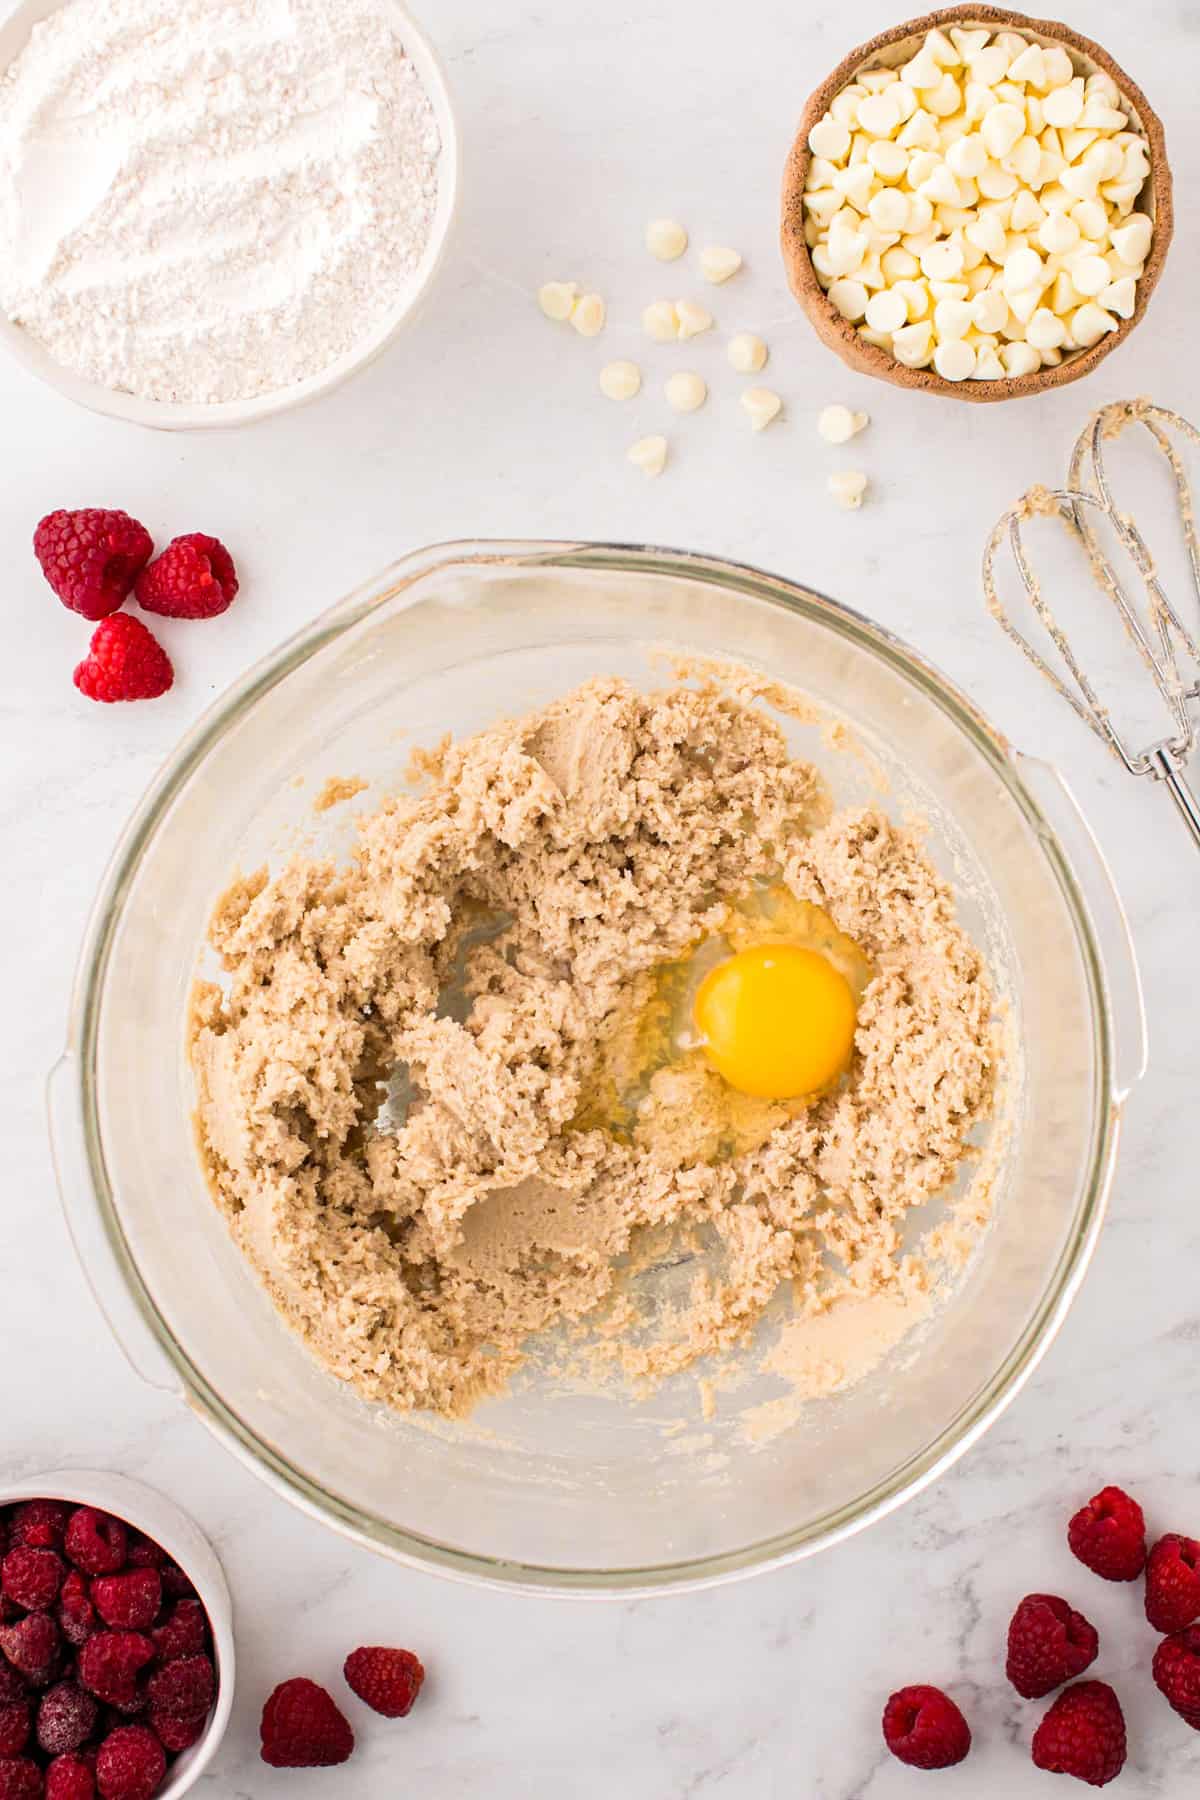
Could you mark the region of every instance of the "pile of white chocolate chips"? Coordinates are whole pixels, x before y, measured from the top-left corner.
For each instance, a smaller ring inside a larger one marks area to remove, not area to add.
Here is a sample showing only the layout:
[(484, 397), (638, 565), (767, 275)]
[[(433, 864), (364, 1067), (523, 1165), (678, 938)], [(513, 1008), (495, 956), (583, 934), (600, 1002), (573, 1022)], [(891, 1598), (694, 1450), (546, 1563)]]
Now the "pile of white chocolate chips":
[(1150, 147), (1131, 121), (1115, 83), (1105, 72), (1079, 73), (1062, 45), (1045, 47), (1014, 32), (955, 28), (929, 31), (918, 53), (899, 67), (860, 71), (810, 131), (804, 229), (815, 272), (833, 305), (866, 338), (912, 369), (931, 366), (946, 380), (1001, 379), (1035, 373), (1095, 344), (1132, 314), (1153, 231), (1151, 218), (1136, 209), (1150, 169)]

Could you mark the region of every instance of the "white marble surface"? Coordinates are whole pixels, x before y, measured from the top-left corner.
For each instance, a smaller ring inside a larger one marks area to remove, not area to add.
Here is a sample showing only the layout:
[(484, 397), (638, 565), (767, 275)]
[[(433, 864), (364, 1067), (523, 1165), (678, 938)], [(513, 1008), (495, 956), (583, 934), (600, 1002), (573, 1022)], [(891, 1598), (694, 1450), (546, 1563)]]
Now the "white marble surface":
[[(159, 1484), (192, 1508), (223, 1554), (239, 1605), (240, 1691), (228, 1741), (202, 1792), (225, 1796), (429, 1793), (441, 1800), (712, 1796), (900, 1800), (925, 1786), (882, 1752), (876, 1717), (887, 1690), (913, 1678), (944, 1681), (965, 1699), (979, 1746), (937, 1792), (1007, 1800), (1053, 1791), (1026, 1759), (1031, 1717), (1000, 1681), (998, 1661), (1010, 1602), (1031, 1587), (1073, 1594), (1098, 1623), (1132, 1729), (1126, 1800), (1181, 1794), (1200, 1778), (1200, 1739), (1166, 1711), (1144, 1675), (1152, 1641), (1131, 1593), (1103, 1586), (1074, 1566), (1061, 1541), (1066, 1513), (1106, 1478), (1134, 1487), (1159, 1525), (1200, 1532), (1195, 1370), (1200, 1333), (1195, 1088), (1200, 1036), (1196, 981), (1200, 864), (1160, 798), (1131, 785), (1026, 671), (981, 611), (976, 567), (986, 527), (1031, 479), (1056, 476), (1088, 404), (1145, 391), (1200, 414), (1195, 303), (1200, 267), (1191, 209), (1200, 163), (1193, 94), (1200, 14), (1181, 0), (1140, 8), (1099, 0), (1073, 13), (1127, 63), (1165, 114), (1182, 206), (1177, 242), (1148, 325), (1085, 386), (1044, 401), (987, 409), (923, 402), (847, 374), (819, 345), (786, 296), (774, 248), (776, 191), (791, 124), (808, 89), (856, 38), (892, 20), (896, 8), (747, 0), (732, 10), (667, 0), (601, 9), (581, 0), (445, 0), (428, 21), (444, 50), (466, 130), (464, 219), (433, 305), (383, 364), (324, 404), (240, 436), (160, 438), (82, 415), (5, 363), (0, 369), (4, 679), (0, 703), (5, 988), (12, 1027), (0, 1056), (5, 1177), (1, 1232), (3, 1472), (73, 1461), (108, 1464)], [(917, 1502), (848, 1545), (785, 1572), (695, 1596), (636, 1603), (560, 1603), (494, 1595), (407, 1573), (345, 1545), (271, 1496), (182, 1411), (140, 1386), (111, 1342), (71, 1256), (58, 1212), (43, 1120), (41, 1083), (61, 1044), (74, 951), (92, 891), (126, 812), (181, 732), (224, 684), (294, 627), (402, 550), (448, 537), (529, 534), (649, 540), (727, 553), (809, 581), (884, 621), (936, 659), (1019, 743), (1054, 758), (1075, 783), (1117, 872), (1141, 951), (1153, 1044), (1152, 1072), (1132, 1100), (1112, 1210), (1091, 1275), (1064, 1331), (1029, 1388), (979, 1447)], [(160, 533), (213, 529), (238, 551), (245, 594), (222, 622), (165, 630), (181, 679), (166, 701), (109, 713), (82, 703), (69, 684), (85, 631), (44, 589), (28, 549), (33, 522), (54, 505), (125, 505)], [(714, 296), (721, 326), (762, 329), (789, 416), (759, 438), (746, 432), (715, 335), (687, 359), (712, 377), (713, 404), (674, 426), (675, 464), (656, 485), (625, 466), (624, 447), (666, 414), (656, 392), (671, 359), (658, 349), (643, 399), (620, 409), (595, 394), (595, 370), (609, 355), (641, 353), (635, 321), (646, 300), (694, 285), (641, 251), (644, 219), (663, 211), (745, 251), (747, 275)], [(341, 1774), (275, 1778), (257, 1760), (257, 1709), (268, 1686), (290, 1671), (333, 1676), (340, 1646), (381, 1639), (418, 1645), (433, 1670), (426, 1697), (408, 1724), (364, 1732), (361, 1752)], [(610, 297), (613, 324), (595, 346), (543, 324), (528, 296), (541, 279), (580, 276)], [(874, 423), (848, 455), (817, 441), (814, 410), (833, 398), (869, 408)], [(859, 516), (832, 510), (822, 483), (839, 459), (869, 468), (875, 493)]]

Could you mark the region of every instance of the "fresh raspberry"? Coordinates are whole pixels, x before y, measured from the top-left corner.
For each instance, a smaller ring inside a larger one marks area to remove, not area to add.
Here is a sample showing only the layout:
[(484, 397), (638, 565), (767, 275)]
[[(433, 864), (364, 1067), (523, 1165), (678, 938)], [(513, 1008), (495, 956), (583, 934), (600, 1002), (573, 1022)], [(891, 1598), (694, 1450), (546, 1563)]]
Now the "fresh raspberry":
[(104, 1631), (93, 1635), (82, 1647), (79, 1658), (79, 1677), (83, 1685), (98, 1698), (123, 1709), (133, 1706), (138, 1698), (136, 1675), (154, 1658), (154, 1645), (147, 1636), (136, 1632)]
[(225, 611), (236, 596), (239, 584), (231, 556), (218, 539), (202, 533), (194, 533), (174, 538), (156, 560), (143, 570), (136, 582), (136, 599), (143, 609), (162, 616), (190, 619), (208, 619)]
[(1033, 1735), (1032, 1760), (1036, 1766), (1049, 1772), (1071, 1775), (1093, 1786), (1103, 1786), (1116, 1777), (1126, 1760), (1126, 1728), (1119, 1700), (1111, 1687), (1100, 1681), (1085, 1681), (1067, 1689), (1056, 1698)]
[(88, 1762), (76, 1755), (70, 1754), (57, 1758), (48, 1766), (45, 1776), (45, 1800), (94, 1800), (95, 1788), (92, 1770)]
[(349, 1723), (325, 1690), (308, 1678), (293, 1678), (277, 1686), (265, 1703), (260, 1726), (262, 1760), (272, 1767), (296, 1768), (338, 1765), (347, 1760), (354, 1749), (354, 1734)]
[(149, 1568), (160, 1569), (168, 1560), (167, 1553), (154, 1541), (135, 1531), (129, 1534), (127, 1554), (127, 1566), (134, 1568)]
[(105, 703), (155, 698), (166, 692), (173, 685), (174, 671), (168, 655), (149, 630), (132, 616), (123, 613), (101, 621), (93, 634), (87, 657), (76, 666), (73, 677), (75, 686), (87, 698)]
[(1164, 1638), (1155, 1652), (1152, 1668), (1154, 1681), (1170, 1705), (1193, 1729), (1200, 1730), (1200, 1627), (1193, 1627)]
[(149, 1699), (153, 1708), (161, 1712), (184, 1716), (206, 1713), (212, 1704), (216, 1686), (214, 1666), (207, 1656), (197, 1655), (177, 1659), (168, 1663), (151, 1676), (148, 1685)]
[(1127, 1581), (1137, 1579), (1146, 1563), (1146, 1546), (1144, 1516), (1140, 1505), (1116, 1486), (1108, 1486), (1103, 1489), (1071, 1518), (1068, 1528), (1068, 1543), (1075, 1556), (1095, 1573), (1110, 1581)]
[(208, 1630), (207, 1617), (203, 1606), (197, 1598), (180, 1599), (163, 1622), (150, 1633), (159, 1661), (166, 1663), (180, 1657), (204, 1654), (208, 1647)]
[(149, 1723), (167, 1751), (177, 1754), (191, 1747), (196, 1743), (203, 1734), (207, 1724), (208, 1713), (181, 1716), (176, 1714), (159, 1712), (152, 1706), (149, 1715)]
[(72, 1681), (60, 1681), (46, 1691), (40, 1702), (37, 1719), (37, 1740), (42, 1750), (52, 1756), (75, 1751), (89, 1739), (95, 1729), (99, 1710), (95, 1699)]
[(72, 1510), (68, 1503), (49, 1499), (37, 1499), (23, 1503), (15, 1508), (10, 1523), (10, 1544), (39, 1548), (62, 1549), (67, 1520)]
[(166, 1757), (162, 1746), (153, 1732), (145, 1725), (122, 1726), (111, 1733), (100, 1748), (96, 1768), (96, 1784), (103, 1800), (150, 1800), (162, 1781), (166, 1771)]
[(43, 1611), (48, 1609), (57, 1597), (66, 1572), (64, 1563), (55, 1550), (19, 1545), (9, 1551), (0, 1564), (0, 1585), (7, 1596), (28, 1611)]
[(364, 1647), (356, 1650), (347, 1657), (344, 1666), (344, 1677), (350, 1688), (368, 1707), (387, 1718), (405, 1717), (410, 1711), (420, 1692), (425, 1676), (424, 1668), (415, 1654), (407, 1650), (381, 1647)]
[(1159, 1539), (1150, 1551), (1146, 1566), (1145, 1609), (1147, 1620), (1159, 1632), (1170, 1634), (1181, 1632), (1200, 1618), (1200, 1542), (1169, 1532)]
[(28, 1740), (32, 1726), (32, 1713), (28, 1702), (18, 1700), (7, 1702), (0, 1706), (0, 1756), (9, 1757), (18, 1755), (24, 1748)]
[(88, 508), (71, 511), (61, 509), (45, 516), (35, 529), (33, 544), (35, 554), (52, 589), (68, 608), (93, 621), (114, 613), (121, 606), (153, 551), (153, 541), (144, 527), (122, 510)]
[(104, 1622), (115, 1628), (141, 1631), (151, 1626), (159, 1613), (162, 1596), (160, 1575), (154, 1568), (132, 1569), (116, 1575), (95, 1578), (91, 1587), (91, 1600)]
[(11, 1664), (35, 1687), (44, 1686), (50, 1679), (58, 1659), (60, 1640), (54, 1621), (48, 1614), (36, 1612), (14, 1623), (0, 1627), (0, 1650)]
[(116, 1573), (124, 1566), (127, 1547), (127, 1527), (119, 1520), (92, 1507), (81, 1507), (72, 1514), (67, 1526), (64, 1543), (66, 1557), (79, 1569), (92, 1576)]
[(965, 1718), (955, 1703), (938, 1688), (926, 1685), (913, 1685), (900, 1689), (888, 1699), (883, 1715), (883, 1733), (887, 1746), (898, 1759), (908, 1765), (925, 1770), (939, 1769), (957, 1764), (965, 1758), (971, 1746), (971, 1734)]
[(78, 1569), (72, 1569), (67, 1575), (60, 1592), (57, 1616), (59, 1627), (64, 1637), (72, 1647), (79, 1648), (100, 1626), (99, 1617), (91, 1601), (89, 1581)]
[(196, 1593), (195, 1587), (182, 1568), (173, 1562), (167, 1561), (161, 1567), (161, 1578), (164, 1595), (175, 1599), (195, 1597)]
[(1009, 1625), (1006, 1674), (1019, 1695), (1028, 1699), (1041, 1698), (1082, 1673), (1097, 1658), (1099, 1639), (1094, 1627), (1064, 1600), (1056, 1596), (1037, 1594), (1026, 1596), (1018, 1606)]
[(34, 1761), (24, 1758), (2, 1758), (0, 1762), (0, 1800), (42, 1800), (44, 1789), (41, 1769)]

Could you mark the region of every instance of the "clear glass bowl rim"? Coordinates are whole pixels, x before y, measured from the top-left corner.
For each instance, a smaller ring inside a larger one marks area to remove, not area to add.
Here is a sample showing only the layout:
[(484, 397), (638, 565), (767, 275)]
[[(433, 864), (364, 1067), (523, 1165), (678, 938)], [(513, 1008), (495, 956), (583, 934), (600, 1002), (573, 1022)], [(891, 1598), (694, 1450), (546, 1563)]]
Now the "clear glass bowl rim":
[[(413, 1567), (495, 1587), (556, 1594), (635, 1595), (708, 1586), (801, 1559), (846, 1538), (899, 1507), (952, 1466), (1012, 1402), (1057, 1334), (1086, 1271), (1102, 1223), (1119, 1137), (1120, 1108), (1115, 1099), (1112, 1018), (1101, 953), (1080, 886), (1052, 826), (1021, 777), (1008, 742), (935, 666), (882, 626), (810, 588), (729, 559), (653, 546), (581, 541), (461, 541), (414, 550), (365, 582), (265, 656), (204, 712), (148, 787), (116, 846), (92, 907), (79, 955), (69, 1017), (67, 1057), (74, 1071), (86, 1166), (106, 1243), (137, 1315), (191, 1408), (227, 1448), (286, 1499), (354, 1541)], [(211, 1386), (172, 1336), (140, 1274), (125, 1238), (104, 1159), (95, 1073), (100, 1000), (120, 905), (159, 822), (214, 743), (266, 692), (327, 645), (439, 569), (473, 566), (647, 573), (699, 580), (806, 615), (877, 656), (936, 703), (992, 768), (1039, 838), (1075, 926), (1091, 1007), (1099, 1096), (1088, 1167), (1074, 1222), (1038, 1305), (1005, 1361), (939, 1436), (868, 1491), (803, 1527), (715, 1556), (653, 1566), (567, 1570), (493, 1558), (410, 1533), (350, 1505), (306, 1477), (253, 1431)]]

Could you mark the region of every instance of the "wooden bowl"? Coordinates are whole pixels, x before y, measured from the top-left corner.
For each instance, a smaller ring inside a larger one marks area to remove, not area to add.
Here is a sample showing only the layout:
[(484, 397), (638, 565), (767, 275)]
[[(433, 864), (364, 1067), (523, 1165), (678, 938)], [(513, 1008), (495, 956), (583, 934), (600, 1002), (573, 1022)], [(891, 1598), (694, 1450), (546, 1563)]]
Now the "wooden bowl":
[[(985, 5), (962, 5), (937, 11), (893, 27), (852, 51), (813, 93), (806, 104), (785, 169), (782, 199), (781, 246), (789, 283), (822, 340), (853, 369), (904, 387), (977, 404), (1034, 395), (1089, 375), (1142, 321), (1163, 266), (1173, 231), (1172, 183), (1161, 122), (1136, 84), (1099, 45), (1061, 23)], [(1132, 315), (1092, 347), (1066, 355), (1058, 366), (1003, 380), (947, 381), (931, 368), (909, 369), (883, 348), (863, 340), (856, 326), (841, 316), (819, 283), (805, 238), (803, 200), (810, 159), (808, 132), (825, 114), (832, 100), (865, 67), (896, 67), (914, 55), (929, 30), (950, 26), (986, 26), (993, 31), (1012, 30), (1045, 47), (1059, 43), (1070, 55), (1078, 73), (1106, 72), (1114, 81), (1131, 116), (1131, 123), (1147, 140), (1151, 168), (1136, 208), (1154, 219), (1154, 232)]]

